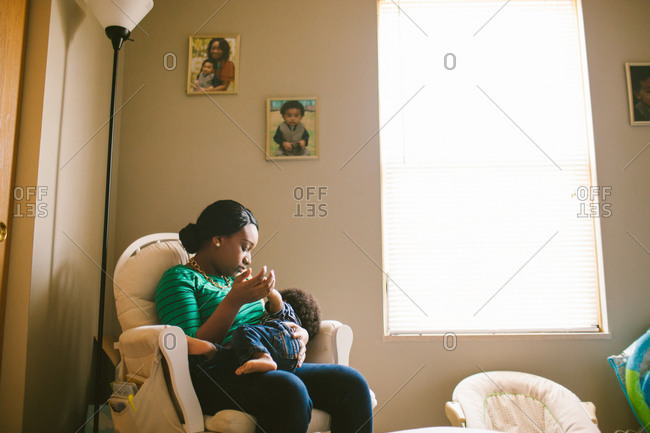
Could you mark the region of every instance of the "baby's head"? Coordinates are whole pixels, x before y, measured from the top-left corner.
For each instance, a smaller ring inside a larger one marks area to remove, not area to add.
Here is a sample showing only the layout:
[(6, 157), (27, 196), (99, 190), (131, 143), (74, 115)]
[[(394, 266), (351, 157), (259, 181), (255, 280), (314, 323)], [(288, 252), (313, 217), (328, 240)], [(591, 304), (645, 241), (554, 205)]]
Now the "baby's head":
[(305, 110), (303, 104), (296, 100), (292, 100), (284, 103), (281, 108), (280, 112), (285, 122), (289, 125), (294, 126), (298, 124), (302, 119), (304, 115)]
[(646, 105), (650, 106), (650, 66), (642, 66), (640, 67), (633, 67), (631, 74), (632, 87), (634, 95), (637, 99), (641, 100)]
[(300, 320), (303, 328), (307, 330), (311, 340), (315, 336), (316, 336), (319, 330), (321, 321), (321, 311), (317, 302), (313, 296), (307, 292), (303, 290), (295, 288), (291, 288), (280, 292), (284, 301), (290, 305)]
[(214, 63), (210, 60), (208, 59), (203, 62), (202, 66), (201, 71), (204, 75), (208, 75), (214, 73), (215, 71)]

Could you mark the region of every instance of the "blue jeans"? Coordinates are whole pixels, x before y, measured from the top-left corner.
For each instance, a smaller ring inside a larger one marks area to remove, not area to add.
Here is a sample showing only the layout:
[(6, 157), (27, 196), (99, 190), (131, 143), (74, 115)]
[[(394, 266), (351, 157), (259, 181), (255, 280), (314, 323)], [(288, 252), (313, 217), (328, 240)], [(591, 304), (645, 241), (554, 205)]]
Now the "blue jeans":
[(204, 414), (214, 415), (219, 410), (230, 409), (243, 411), (257, 417), (257, 432), (276, 433), (305, 433), (311, 418), (312, 408), (321, 409), (331, 415), (331, 433), (372, 433), (372, 413), (369, 389), (364, 377), (351, 367), (334, 364), (306, 364), (292, 372), (278, 370), (264, 373), (256, 373), (238, 376), (233, 373), (238, 364), (231, 350), (220, 351), (212, 360), (205, 361), (193, 369), (192, 381)]
[(264, 352), (269, 354), (276, 363), (279, 370), (291, 371), (295, 370), (298, 360), (301, 346), (299, 340), (293, 338), (293, 331), (288, 326), (278, 321), (271, 321), (263, 324), (247, 325), (241, 325), (233, 331), (230, 343), (238, 359), (240, 365), (252, 358), (254, 353)]

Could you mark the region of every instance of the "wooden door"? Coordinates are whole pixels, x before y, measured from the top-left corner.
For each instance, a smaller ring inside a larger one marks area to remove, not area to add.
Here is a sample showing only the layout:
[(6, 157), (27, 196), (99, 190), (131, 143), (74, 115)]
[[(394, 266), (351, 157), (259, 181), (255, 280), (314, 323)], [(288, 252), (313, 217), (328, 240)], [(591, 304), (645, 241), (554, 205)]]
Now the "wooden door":
[(0, 142), (2, 147), (0, 154), (0, 240), (0, 297), (0, 370), (2, 365), (2, 352), (6, 303), (8, 254), (11, 237), (11, 231), (13, 208), (14, 171), (18, 133), (18, 126), (23, 69), (27, 11), (27, 0), (3, 0), (0, 16), (0, 96)]

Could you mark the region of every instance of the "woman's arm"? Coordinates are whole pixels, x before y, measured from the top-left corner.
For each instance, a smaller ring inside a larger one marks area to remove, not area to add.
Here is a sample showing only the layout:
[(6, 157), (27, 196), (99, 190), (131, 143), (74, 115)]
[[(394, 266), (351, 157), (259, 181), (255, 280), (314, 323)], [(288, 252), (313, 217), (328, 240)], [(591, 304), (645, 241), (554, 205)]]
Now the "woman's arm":
[(222, 84), (218, 85), (210, 90), (223, 91), (227, 90), (230, 83), (229, 81), (222, 81)]
[(196, 332), (196, 337), (200, 339), (209, 341), (220, 344), (224, 339), (233, 323), (236, 316), (241, 306), (234, 302), (227, 295), (216, 308), (210, 317), (199, 328)]
[(230, 82), (234, 81), (234, 62), (227, 60), (220, 66), (215, 75), (217, 76), (220, 81), (219, 84), (215, 84), (212, 90), (220, 91), (224, 91), (228, 89)]
[(260, 273), (253, 278), (247, 280), (253, 272), (249, 269), (237, 276), (230, 291), (216, 308), (210, 317), (200, 326), (196, 332), (196, 337), (205, 340), (221, 344), (231, 327), (241, 307), (245, 304), (257, 301), (269, 295), (270, 291), (275, 285), (275, 281), (274, 270), (267, 275), (265, 266)]

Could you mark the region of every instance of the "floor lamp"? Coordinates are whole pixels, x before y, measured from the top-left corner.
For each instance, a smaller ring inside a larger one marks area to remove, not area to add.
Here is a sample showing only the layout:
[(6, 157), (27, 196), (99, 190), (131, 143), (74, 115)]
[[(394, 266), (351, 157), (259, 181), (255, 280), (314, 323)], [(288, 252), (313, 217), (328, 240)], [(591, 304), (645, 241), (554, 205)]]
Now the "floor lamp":
[(107, 36), (111, 40), (114, 52), (113, 62), (108, 142), (105, 203), (102, 253), (98, 324), (96, 353), (95, 386), (95, 396), (94, 400), (95, 406), (93, 428), (94, 433), (98, 432), (99, 410), (102, 405), (100, 387), (101, 383), (103, 331), (104, 311), (104, 302), (106, 286), (107, 246), (109, 222), (114, 131), (114, 124), (117, 68), (119, 52), (123, 42), (128, 39), (131, 31), (147, 14), (153, 7), (153, 0), (84, 0), (87, 6), (105, 30)]

